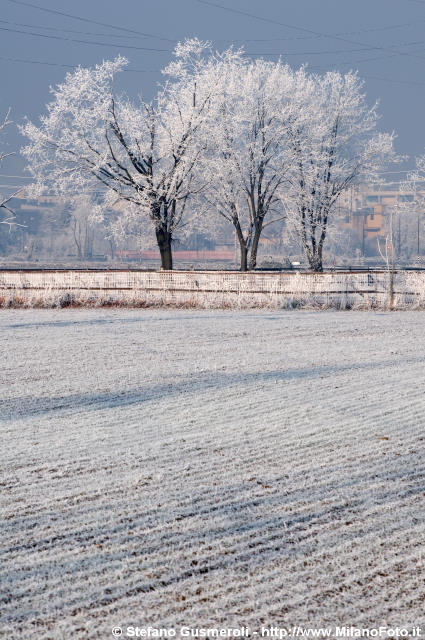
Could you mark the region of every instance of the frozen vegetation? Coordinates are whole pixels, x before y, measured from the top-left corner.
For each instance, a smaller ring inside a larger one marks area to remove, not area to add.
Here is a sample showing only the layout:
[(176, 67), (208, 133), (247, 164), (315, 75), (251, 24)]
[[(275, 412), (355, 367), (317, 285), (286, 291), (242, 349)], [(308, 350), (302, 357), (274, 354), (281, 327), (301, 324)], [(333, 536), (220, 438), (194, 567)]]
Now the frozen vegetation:
[(114, 625), (192, 626), (247, 625), (256, 630), (263, 625), (420, 625), (425, 622), (424, 549), (424, 409), (424, 315), (420, 312), (387, 313), (275, 311), (65, 310), (11, 310), (1, 312), (2, 370), (1, 382), (2, 500), (3, 627), (8, 638), (108, 638)]
[(224, 234), (231, 239), (233, 229), (240, 248), (241, 270), (254, 269), (263, 229), (284, 219), (314, 271), (322, 272), (324, 242), (338, 210), (339, 199), (350, 185), (375, 181), (383, 167), (399, 159), (393, 148), (394, 134), (379, 133), (377, 105), (369, 106), (363, 92), (363, 82), (356, 73), (309, 73), (305, 67), (295, 70), (279, 61), (252, 60), (232, 46), (222, 53), (211, 51), (211, 43), (190, 38), (176, 45), (173, 59), (163, 72), (167, 80), (149, 104), (140, 96), (137, 102), (118, 92), (115, 78), (129, 62), (121, 56), (90, 68), (79, 68), (65, 76), (65, 81), (51, 90), (53, 97), (39, 125), (29, 121), (20, 129), (30, 143), (22, 150), (35, 183), (29, 187), (32, 196), (53, 193), (69, 200), (75, 239), (87, 238), (94, 223), (104, 223), (107, 236), (123, 239), (129, 234), (151, 244), (154, 234), (165, 271), (173, 268), (172, 249), (174, 241), (198, 229), (215, 241)]

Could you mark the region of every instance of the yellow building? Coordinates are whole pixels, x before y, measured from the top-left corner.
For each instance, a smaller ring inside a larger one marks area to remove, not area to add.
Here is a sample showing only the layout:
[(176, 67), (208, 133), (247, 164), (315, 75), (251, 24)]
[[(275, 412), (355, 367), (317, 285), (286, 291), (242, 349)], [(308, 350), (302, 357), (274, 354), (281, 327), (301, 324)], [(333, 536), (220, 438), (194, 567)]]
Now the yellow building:
[(414, 197), (413, 193), (401, 192), (390, 184), (375, 187), (361, 186), (353, 186), (342, 195), (340, 205), (346, 213), (344, 227), (352, 230), (357, 239), (362, 255), (377, 251), (377, 242), (386, 242), (391, 234), (390, 228), (391, 224), (391, 213), (393, 218), (393, 241), (398, 244), (399, 254), (401, 249), (402, 237), (406, 236), (406, 229), (409, 225), (409, 238), (411, 246), (416, 243), (418, 254), (420, 250), (420, 234), (419, 215), (424, 212), (404, 210), (399, 206), (404, 203), (413, 202)]

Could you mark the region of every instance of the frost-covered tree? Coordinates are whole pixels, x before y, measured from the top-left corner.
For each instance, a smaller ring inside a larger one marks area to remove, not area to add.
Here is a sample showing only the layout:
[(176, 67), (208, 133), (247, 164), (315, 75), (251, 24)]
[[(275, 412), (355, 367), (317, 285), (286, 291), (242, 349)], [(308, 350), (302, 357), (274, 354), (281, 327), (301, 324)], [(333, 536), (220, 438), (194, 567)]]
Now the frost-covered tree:
[(66, 203), (65, 209), (66, 223), (70, 230), (77, 254), (79, 259), (89, 259), (93, 257), (93, 251), (97, 228), (99, 226), (96, 221), (98, 218), (102, 219), (103, 215), (102, 208), (97, 203), (96, 196), (81, 195), (76, 195)]
[(414, 170), (408, 174), (406, 179), (401, 186), (401, 201), (398, 206), (399, 214), (410, 222), (410, 228), (405, 241), (406, 245), (410, 239), (410, 245), (414, 247), (412, 253), (417, 253), (418, 257), (422, 251), (421, 237), (424, 233), (425, 217), (425, 154), (416, 158), (416, 166)]
[(106, 212), (120, 200), (127, 203), (125, 214), (130, 225), (143, 227), (148, 219), (152, 223), (161, 256), (161, 264), (164, 269), (172, 269), (172, 242), (176, 230), (182, 223), (188, 198), (200, 188), (194, 170), (200, 154), (201, 137), (197, 135), (207, 112), (214, 87), (213, 74), (208, 74), (209, 82), (205, 82), (205, 66), (210, 64), (203, 55), (207, 45), (196, 39), (178, 45), (175, 52), (176, 60), (166, 71), (170, 78), (159, 91), (154, 101), (132, 101), (125, 95), (116, 95), (114, 88), (114, 76), (122, 70), (127, 61), (121, 57), (103, 63), (92, 69), (79, 68), (66, 76), (65, 81), (52, 90), (53, 100), (47, 107), (47, 115), (43, 116), (39, 127), (29, 121), (21, 130), (31, 141), (23, 150), (36, 183), (35, 191), (48, 191), (66, 196), (77, 193), (82, 194), (103, 187), (103, 204)]
[(294, 103), (302, 117), (288, 125), (286, 140), (290, 157), (290, 170), (286, 174), (288, 183), (284, 193), (285, 209), (288, 222), (297, 235), (304, 249), (311, 268), (315, 271), (323, 271), (323, 249), (329, 226), (333, 221), (339, 196), (350, 184), (360, 181), (373, 181), (383, 163), (395, 160), (393, 148), (393, 135), (376, 133), (378, 117), (376, 105), (369, 108), (362, 90), (363, 84), (355, 73), (342, 74), (330, 71), (324, 75), (305, 75), (294, 93)]
[(376, 134), (377, 110), (367, 106), (357, 74), (328, 73), (322, 76), (307, 73), (305, 69), (294, 71), (280, 62), (251, 61), (231, 48), (221, 54), (210, 52), (208, 43), (193, 39), (177, 45), (174, 59), (164, 71), (167, 79), (152, 102), (136, 101), (114, 91), (114, 77), (126, 64), (125, 58), (104, 62), (93, 69), (78, 69), (66, 76), (64, 83), (52, 90), (53, 98), (39, 126), (29, 122), (21, 129), (30, 141), (23, 151), (35, 180), (35, 192), (49, 191), (66, 197), (103, 190), (102, 206), (105, 212), (126, 206), (117, 229), (132, 229), (142, 238), (148, 224), (155, 234), (163, 268), (172, 269), (172, 241), (200, 210), (215, 211), (233, 225), (241, 249), (241, 269), (255, 268), (259, 242), (264, 228), (284, 215), (303, 246), (312, 269), (319, 271), (323, 269), (323, 248), (340, 194), (352, 183), (366, 178), (370, 182), (383, 162), (394, 158), (392, 135)]
[(207, 186), (203, 195), (212, 208), (234, 226), (240, 249), (242, 271), (255, 268), (260, 237), (264, 227), (281, 218), (280, 190), (285, 180), (286, 165), (285, 122), (296, 117), (292, 107), (291, 97), (293, 74), (289, 67), (260, 60), (252, 62), (241, 57), (230, 60), (221, 76), (221, 89), (214, 101), (214, 106), (210, 111), (208, 142), (208, 150), (204, 155), (203, 170), (208, 179)]

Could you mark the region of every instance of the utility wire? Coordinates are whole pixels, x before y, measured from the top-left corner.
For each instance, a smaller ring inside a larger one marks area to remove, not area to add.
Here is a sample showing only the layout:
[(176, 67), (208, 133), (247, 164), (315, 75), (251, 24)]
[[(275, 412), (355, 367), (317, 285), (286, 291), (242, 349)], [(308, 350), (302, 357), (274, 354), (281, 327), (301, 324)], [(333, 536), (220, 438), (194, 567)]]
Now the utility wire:
[[(346, 39), (342, 36), (365, 32), (382, 31), (406, 26), (410, 26), (417, 23), (407, 23), (382, 27), (360, 30), (353, 32), (345, 32), (334, 34), (325, 34), (294, 25), (283, 23), (247, 12), (223, 6), (208, 0), (195, 0), (199, 3), (235, 13), (273, 24), (277, 24), (309, 34), (308, 36), (302, 36), (294, 37), (293, 39), (304, 39), (331, 38), (341, 40), (348, 43), (357, 44), (368, 48), (368, 50), (375, 49), (387, 51), (391, 52), (391, 57), (398, 55), (414, 57), (421, 59), (425, 59), (423, 56), (419, 56), (406, 52), (399, 52), (392, 48), (374, 46)], [(48, 9), (23, 0), (7, 0), (13, 4), (26, 6), (49, 13), (62, 16), (87, 23), (98, 25), (119, 30), (133, 35), (128, 37), (141, 36), (145, 38), (152, 38), (175, 43), (175, 40), (153, 34), (138, 31), (115, 25), (94, 20), (52, 9)], [(42, 64), (75, 68), (73, 65), (60, 65), (56, 63), (42, 63), (34, 60), (33, 64)], [(388, 79), (378, 78), (387, 81), (400, 82), (412, 84), (421, 84), (408, 81), (399, 81)], [(74, 40), (79, 43), (104, 45), (104, 43), (98, 43)], [(374, 60), (380, 58), (371, 58), (357, 61), (353, 63), (360, 63)], [(410, 1), (425, 5), (425, 0), (408, 0)], [(30, 63), (32, 61), (27, 61), (15, 59), (10, 61)], [(156, 50), (146, 48), (140, 50)], [(265, 54), (249, 54), (252, 55), (267, 55)], [(284, 55), (298, 55), (287, 53)], [(424, 22), (424, 20), (420, 20), (416, 22)], [(44, 34), (36, 34), (40, 37)], [(273, 41), (265, 39), (261, 41)], [(156, 51), (167, 51), (158, 49)], [(125, 70), (129, 72), (134, 70)]]
[[(101, 46), (111, 46), (116, 48), (125, 49), (147, 51), (172, 53), (171, 49), (143, 47), (131, 45), (101, 42), (71, 38), (49, 34), (45, 34), (15, 29), (0, 26), (0, 30), (5, 31), (38, 37), (57, 40)], [(246, 52), (247, 55), (258, 56), (290, 56), (313, 55), (331, 55), (343, 53), (363, 52), (379, 50), (385, 50), (384, 48), (374, 45), (364, 45), (359, 49), (345, 49), (321, 51), (278, 52)], [(414, 42), (401, 43), (397, 46), (413, 46), (424, 45), (425, 41), (412, 41)], [(425, 56), (417, 56), (404, 52), (396, 52), (392, 55), (407, 55), (420, 58), (425, 60)]]
[(354, 40), (348, 39), (341, 36), (321, 33), (304, 27), (300, 27), (296, 25), (285, 23), (269, 18), (264, 17), (234, 8), (224, 6), (208, 0), (194, 0), (198, 3), (241, 15), (249, 17), (256, 20), (277, 25), (318, 36), (337, 40), (348, 43), (362, 46), (397, 54), (403, 56), (412, 57), (425, 60), (425, 56), (418, 56), (405, 52), (400, 52), (393, 48), (374, 45), (373, 47), (368, 43), (361, 42)]
[[(263, 56), (267, 55), (274, 56), (288, 56), (311, 55), (317, 55), (364, 52), (372, 51), (376, 51), (377, 47), (373, 45), (355, 49), (324, 50), (318, 51), (281, 52), (246, 52), (247, 55), (254, 55)], [(423, 47), (425, 45), (425, 41), (414, 41), (410, 42), (397, 44), (398, 47), (410, 47), (419, 46)], [(403, 55), (403, 53), (395, 53), (388, 55), (369, 58), (362, 58), (364, 59), (353, 61), (355, 62), (381, 59), (399, 55)], [(419, 51), (423, 51), (423, 48), (418, 50)]]
[(9, 20), (0, 19), (0, 23), (16, 26), (34, 29), (37, 29), (62, 33), (68, 33), (88, 36), (101, 37), (123, 38), (128, 39), (144, 40), (154, 38), (154, 36), (142, 36), (119, 34), (93, 32), (89, 32), (73, 29), (66, 29), (61, 27), (41, 25), (36, 25), (32, 24), (8, 21)]
[[(80, 65), (73, 65), (62, 63), (56, 63), (31, 59), (26, 59), (6, 57), (0, 56), (0, 61), (4, 61), (8, 62), (56, 67), (72, 69), (77, 69)], [(400, 80), (375, 76), (370, 76), (361, 74), (361, 78), (370, 79), (393, 83), (399, 83), (417, 86), (425, 86), (425, 83), (415, 82), (417, 81)], [(160, 73), (160, 71), (158, 70), (123, 69), (124, 72), (131, 73)], [(323, 65), (315, 66), (308, 67), (312, 70), (328, 69), (328, 67)], [(352, 62), (346, 62), (342, 63), (339, 63), (339, 65), (349, 66), (353, 64)], [(372, 59), (380, 59), (384, 56), (380, 56)], [(366, 60), (372, 60), (370, 58)], [(362, 62), (360, 60), (356, 62)]]
[[(325, 34), (300, 27), (279, 22), (240, 10), (234, 9), (206, 0), (195, 0), (199, 3), (232, 12), (248, 16), (255, 19), (280, 25), (312, 34), (314, 38), (331, 38), (350, 43), (359, 44), (363, 48), (356, 51), (384, 50), (389, 51), (394, 55), (401, 55), (425, 59), (425, 56), (418, 56), (412, 53), (399, 51), (380, 46), (362, 43), (342, 38), (342, 34)], [(171, 52), (171, 50), (127, 45), (89, 41), (17, 30), (1, 27), (2, 30), (39, 37), (58, 39), (72, 42), (102, 46), (110, 46), (129, 49), (162, 52)], [(146, 37), (156, 38), (175, 43), (175, 40), (132, 30), (80, 17), (55, 10), (43, 8), (23, 0), (8, 0), (13, 3), (28, 6), (48, 12), (65, 16), (70, 18), (114, 28)], [(265, 55), (269, 56), (280, 55), (290, 56), (305, 55), (327, 55), (347, 52), (355, 52), (355, 50), (304, 52), (267, 53), (263, 52), (247, 52), (248, 55)], [(399, 25), (363, 30), (348, 33), (358, 33), (364, 31), (386, 30), (403, 26), (409, 26), (415, 23), (405, 23)], [(72, 33), (85, 33), (74, 30), (64, 30), (51, 27), (40, 27), (46, 29), (59, 31), (68, 31)], [(407, 43), (396, 46), (409, 46), (420, 43)], [(0, 22), (8, 24), (14, 24), (1, 19)], [(245, 40), (253, 42), (262, 40)], [(364, 62), (369, 60), (364, 59), (358, 62)], [(277, 39), (265, 40), (261, 41), (273, 41)], [(31, 27), (32, 25), (20, 25)]]
[(66, 17), (84, 22), (98, 25), (119, 30), (130, 33), (154, 38), (165, 41), (174, 42), (174, 40), (153, 34), (138, 31), (115, 25), (77, 16), (60, 11), (52, 9), (45, 8), (23, 0), (7, 0), (10, 2), (17, 5), (27, 6), (42, 11)]
[(109, 43), (103, 42), (99, 42), (69, 38), (61, 36), (58, 36), (18, 30), (6, 27), (0, 27), (0, 30), (39, 37), (77, 43), (80, 44), (86, 44), (102, 46), (110, 46), (122, 49), (140, 50), (144, 51), (165, 52), (170, 52), (170, 49), (164, 49), (156, 48), (142, 47), (131, 45)]
[[(304, 36), (296, 36), (288, 38), (258, 39), (251, 39), (239, 40), (242, 42), (268, 41), (283, 40), (290, 40), (340, 37), (347, 35), (356, 35), (362, 33), (391, 30), (393, 29), (414, 26), (419, 23), (425, 22), (425, 20), (419, 20), (414, 22), (403, 23), (381, 27), (376, 27), (332, 34), (326, 34), (314, 32), (291, 25), (283, 25), (291, 28), (295, 28), (312, 33), (314, 35)], [(136, 31), (131, 29), (109, 24), (51, 9), (45, 8), (23, 0), (7, 0), (12, 3), (27, 6), (46, 12), (64, 16), (73, 19), (89, 23), (116, 29), (136, 35), (128, 36), (119, 35), (114, 37), (130, 37), (142, 36), (145, 38), (152, 38), (166, 41), (176, 43), (177, 40), (148, 33)], [(209, 2), (202, 2), (227, 10), (270, 22), (276, 24), (275, 20), (270, 20), (265, 18), (219, 5)], [(409, 0), (416, 3), (425, 4), (425, 0)], [(215, 40), (218, 42), (233, 42), (230, 40)], [(88, 35), (111, 35), (109, 34), (93, 34), (89, 33)], [(61, 30), (78, 33), (78, 31), (66, 30)], [(50, 27), (41, 27), (48, 30)], [(20, 25), (23, 26), (28, 26), (32, 27), (32, 25)], [(199, 3), (203, 0), (197, 0)]]
[[(325, 55), (332, 55), (342, 53), (347, 53), (376, 50), (391, 51), (391, 55), (360, 59), (352, 62), (343, 62), (344, 66), (400, 55), (425, 59), (425, 56), (418, 56), (412, 53), (399, 51), (380, 46), (355, 42), (362, 45), (362, 49), (351, 49), (324, 51), (290, 52), (277, 53), (265, 52), (247, 52), (247, 55), (278, 56)], [(18, 30), (0, 26), (0, 30), (13, 32), (26, 35), (100, 46), (111, 46), (136, 50), (162, 52), (171, 52), (171, 49), (165, 49), (145, 47), (139, 47), (128, 45), (90, 41)], [(245, 15), (263, 21), (284, 26), (313, 34), (314, 38), (332, 38), (348, 42), (354, 42), (343, 38), (338, 34), (324, 34), (300, 27), (289, 25), (243, 11), (230, 8), (205, 0), (196, 0), (197, 2), (225, 10)], [(46, 9), (22, 0), (8, 0), (15, 4), (20, 4), (83, 21), (120, 29), (146, 37), (160, 37), (142, 33), (76, 16), (55, 10)], [(19, 63), (44, 65), (75, 69), (78, 65), (71, 65), (42, 61), (13, 58), (0, 57), (1, 60)], [(421, 86), (425, 83), (372, 76), (363, 76), (372, 79), (390, 82)], [(126, 72), (150, 73), (156, 73), (156, 70), (125, 69)], [(406, 23), (401, 25), (395, 25), (370, 30), (384, 30), (401, 26), (409, 26), (413, 23)], [(425, 42), (400, 43), (396, 46), (416, 46)], [(46, 27), (46, 29), (59, 31), (68, 31), (72, 33), (85, 33), (74, 30), (63, 30), (52, 27)], [(8, 24), (14, 24), (1, 19), (0, 22)], [(171, 42), (176, 42), (168, 38), (160, 38)], [(321, 67), (310, 67), (318, 70)], [(32, 25), (21, 25), (30, 27)]]
[[(361, 73), (361, 78), (364, 79), (376, 80), (386, 82), (392, 83), (409, 85), (422, 87), (425, 86), (425, 82), (422, 82), (410, 80), (401, 80), (397, 79), (371, 75)], [(322, 65), (315, 65), (307, 67), (311, 70), (329, 70), (328, 66)], [(337, 64), (340, 66), (352, 66), (353, 62), (342, 62)], [(389, 57), (387, 56), (378, 56), (380, 57), (366, 59), (365, 61), (369, 61), (377, 59), (382, 59), (382, 57)], [(357, 60), (354, 64), (362, 63), (362, 60)]]
[(365, 33), (382, 32), (402, 28), (414, 26), (425, 22), (425, 19), (421, 19), (413, 22), (401, 23), (379, 27), (374, 27), (363, 29), (359, 29), (355, 31), (338, 32), (335, 34), (328, 34), (330, 35), (323, 34), (307, 36), (300, 36), (268, 38), (246, 39), (239, 39), (227, 40), (215, 39), (214, 42), (265, 42), (284, 41), (307, 40), (315, 40), (335, 36), (343, 36), (358, 35)]
[(378, 76), (362, 75), (363, 78), (382, 81), (393, 83), (401, 84), (405, 84), (419, 86), (425, 87), (425, 82), (421, 82), (405, 80), (401, 80), (388, 78)]
[[(77, 69), (80, 65), (72, 65), (66, 64), (56, 63), (45, 61), (39, 61), (32, 59), (25, 59), (5, 57), (0, 56), (0, 60), (16, 63), (20, 63), (41, 65), (61, 67), (73, 69)], [(124, 72), (147, 73), (160, 73), (160, 70), (151, 70), (129, 69), (123, 69)]]
[[(144, 51), (165, 52), (172, 53), (172, 49), (153, 48), (130, 45), (110, 43), (91, 41), (71, 38), (49, 34), (45, 34), (15, 29), (8, 27), (0, 27), (0, 30), (5, 31), (49, 39), (61, 40), (63, 41), (102, 46), (110, 46), (122, 49), (140, 50)], [(247, 52), (247, 55), (251, 55), (278, 56), (282, 55), (287, 56), (310, 55), (332, 54), (358, 52), (375, 50), (377, 48), (372, 46), (373, 47), (364, 47), (360, 49), (323, 51), (293, 52), (279, 52), (275, 53), (271, 52)]]
[[(39, 29), (59, 32), (93, 36), (133, 39), (144, 39), (157, 38), (157, 36), (143, 35), (145, 36), (135, 35), (113, 34), (109, 33), (87, 32), (74, 29), (67, 29), (60, 27), (56, 27), (8, 21), (0, 18), (1, 23), (35, 29)], [(302, 36), (266, 38), (224, 39), (214, 39), (214, 42), (224, 42), (229, 43), (242, 42), (254, 42), (258, 43), (267, 42), (281, 42), (305, 40), (316, 40), (325, 37), (321, 35), (315, 35), (313, 36)], [(382, 27), (377, 27), (345, 32), (339, 32), (333, 35), (339, 36), (350, 35), (355, 35), (363, 33), (379, 32), (397, 29), (406, 27), (415, 26), (419, 23), (424, 23), (425, 19), (413, 22), (405, 23), (401, 23), (394, 25), (389, 25)], [(178, 42), (178, 40), (166, 39), (171, 42)]]

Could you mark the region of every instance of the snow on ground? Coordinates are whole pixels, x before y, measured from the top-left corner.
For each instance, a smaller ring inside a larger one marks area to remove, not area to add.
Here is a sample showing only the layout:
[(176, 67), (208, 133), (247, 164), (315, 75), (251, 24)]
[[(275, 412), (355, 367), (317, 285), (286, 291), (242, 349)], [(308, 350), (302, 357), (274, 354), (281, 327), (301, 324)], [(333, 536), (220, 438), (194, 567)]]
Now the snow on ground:
[(165, 626), (268, 625), (414, 625), (425, 623), (424, 543), (425, 478), (424, 315), (420, 312), (334, 312), (83, 310), (3, 311), (0, 315), (2, 354), (1, 396), (2, 486), (2, 553), (5, 593), (1, 611), (9, 638), (110, 638), (113, 625)]

